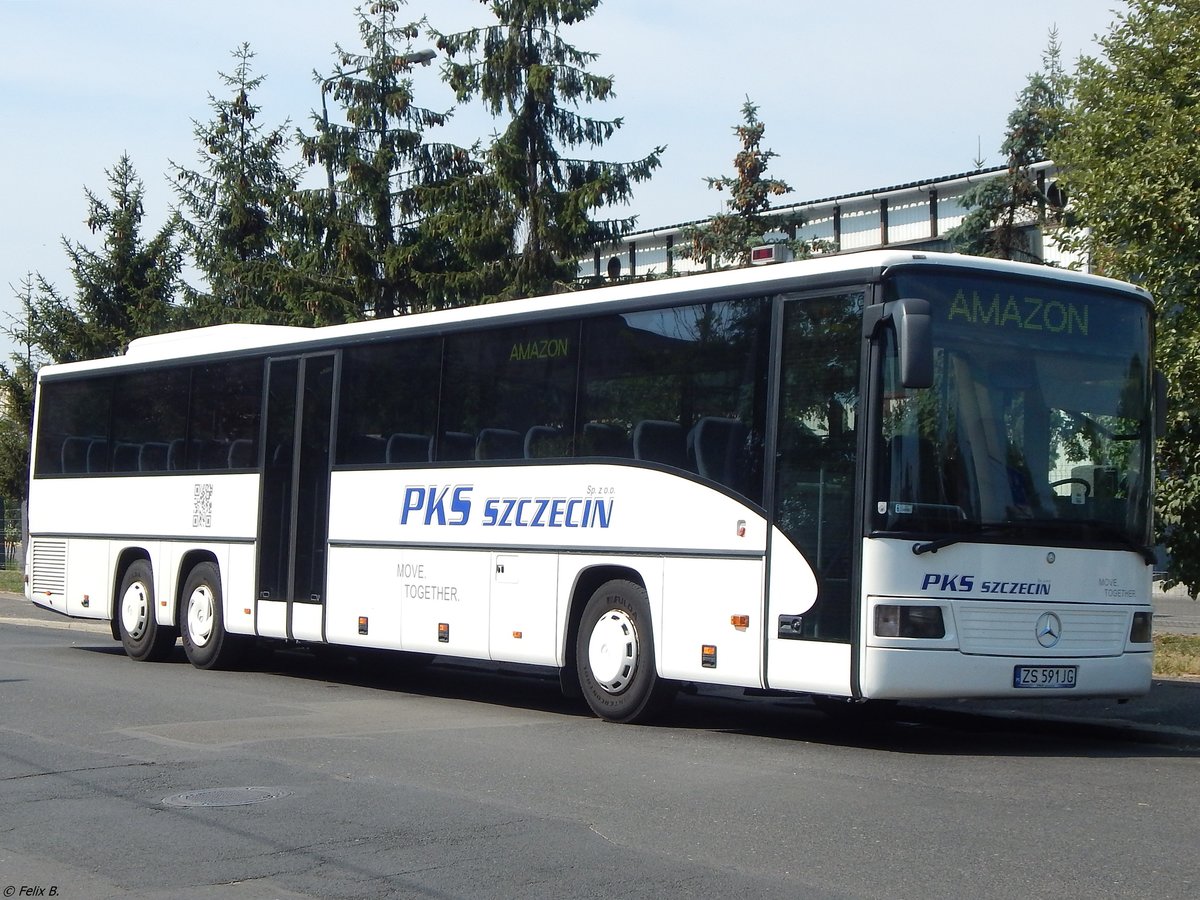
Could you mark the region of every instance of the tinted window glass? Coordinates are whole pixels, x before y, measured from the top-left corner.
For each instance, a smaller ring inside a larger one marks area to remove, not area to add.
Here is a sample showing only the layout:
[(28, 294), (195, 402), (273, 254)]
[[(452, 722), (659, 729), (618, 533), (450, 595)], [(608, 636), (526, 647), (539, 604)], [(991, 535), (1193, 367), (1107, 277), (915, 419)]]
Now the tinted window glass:
[(445, 460), (471, 458), (482, 460), (570, 456), (573, 442), (578, 343), (578, 324), (559, 323), (454, 336), (447, 339), (445, 383), (437, 458)]
[(340, 464), (419, 464), (430, 461), (431, 444), (437, 421), (437, 397), (441, 364), (441, 340), (436, 338), (384, 343), (348, 349), (343, 357), (336, 461)]
[(35, 475), (82, 474), (90, 471), (103, 472), (108, 470), (108, 443), (113, 379), (70, 382), (55, 381), (42, 384), (39, 399), (39, 433)]
[(169, 370), (128, 374), (118, 377), (114, 399), (112, 467), (113, 472), (166, 471), (171, 442), (185, 437), (190, 381), (190, 370)]
[(250, 362), (220, 363), (196, 367), (194, 371), (189, 428), (189, 440), (186, 469), (246, 469), (258, 466), (258, 443), (263, 371), (263, 361), (255, 360)]
[(775, 508), (779, 527), (801, 550), (818, 578), (818, 599), (813, 609), (803, 617), (804, 637), (825, 640), (849, 640), (850, 623), (850, 558), (859, 403), (858, 389), (863, 295), (858, 292), (825, 298), (801, 299), (787, 303), (784, 312)]
[(761, 503), (770, 312), (768, 299), (723, 302), (627, 314), (586, 322), (581, 413), (581, 456), (623, 456), (693, 472)]
[(70, 382), (51, 381), (41, 386), (39, 433), (35, 475), (155, 472), (206, 469), (250, 469), (258, 466), (258, 439), (262, 385), (262, 362), (258, 360), (149, 371)]

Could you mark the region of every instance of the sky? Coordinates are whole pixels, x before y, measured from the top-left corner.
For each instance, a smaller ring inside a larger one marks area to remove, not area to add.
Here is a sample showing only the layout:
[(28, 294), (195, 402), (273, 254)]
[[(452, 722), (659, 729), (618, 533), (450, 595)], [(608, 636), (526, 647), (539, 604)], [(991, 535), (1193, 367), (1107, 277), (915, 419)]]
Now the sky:
[[(639, 158), (664, 145), (663, 166), (618, 213), (636, 215), (643, 230), (704, 218), (720, 210), (723, 195), (707, 188), (704, 177), (732, 174), (742, 103), (750, 97), (766, 127), (764, 146), (776, 152), (768, 173), (794, 188), (777, 202), (801, 202), (970, 171), (977, 158), (998, 166), (1006, 121), (1029, 75), (1040, 70), (1050, 28), (1056, 27), (1068, 71), (1079, 56), (1100, 54), (1094, 38), (1107, 32), (1123, 4), (1115, 0), (779, 0), (775, 4), (737, 0), (605, 0), (590, 20), (563, 29), (562, 37), (580, 49), (600, 54), (591, 71), (615, 77), (615, 98), (587, 112), (625, 122), (616, 136), (591, 156), (614, 161)], [(107, 199), (107, 171), (126, 152), (145, 187), (145, 235), (160, 228), (175, 201), (170, 163), (200, 169), (193, 129), (212, 117), (211, 97), (227, 98), (218, 73), (234, 71), (233, 49), (247, 41), (264, 84), (255, 95), (262, 123), (312, 130), (310, 116), (321, 103), (313, 72), (331, 73), (336, 43), (353, 52), (362, 49), (352, 0), (0, 0), (0, 168), (7, 182), (0, 194), (0, 326), (19, 311), (16, 291), (28, 273), (39, 273), (68, 296), (74, 290), (62, 239), (100, 247), (85, 225), (85, 188)], [(490, 16), (481, 0), (408, 0), (407, 13), (445, 32), (490, 23)], [(460, 108), (442, 136), (465, 145), (492, 135), (494, 124), (480, 109)], [(413, 73), (419, 104), (448, 110), (454, 102), (435, 64)], [(0, 336), (0, 357), (7, 356), (8, 341)], [(434, 46), (420, 37), (415, 49)]]

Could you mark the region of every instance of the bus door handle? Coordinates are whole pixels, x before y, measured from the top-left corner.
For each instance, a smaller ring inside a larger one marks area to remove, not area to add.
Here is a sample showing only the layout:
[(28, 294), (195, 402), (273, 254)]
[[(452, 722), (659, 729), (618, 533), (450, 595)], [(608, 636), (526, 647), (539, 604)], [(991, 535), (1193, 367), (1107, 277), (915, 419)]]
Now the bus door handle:
[(780, 614), (778, 622), (778, 639), (795, 640), (803, 639), (803, 627), (802, 616), (789, 614)]

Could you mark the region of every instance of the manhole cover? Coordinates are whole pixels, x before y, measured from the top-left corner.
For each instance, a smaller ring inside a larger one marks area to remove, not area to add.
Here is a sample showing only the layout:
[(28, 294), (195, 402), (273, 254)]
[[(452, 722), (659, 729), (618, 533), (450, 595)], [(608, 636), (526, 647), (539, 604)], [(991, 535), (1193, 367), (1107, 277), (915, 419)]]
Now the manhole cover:
[(281, 798), (289, 795), (290, 791), (281, 788), (259, 787), (228, 787), (195, 790), (164, 798), (163, 804), (179, 807), (222, 807), (248, 805), (260, 803)]

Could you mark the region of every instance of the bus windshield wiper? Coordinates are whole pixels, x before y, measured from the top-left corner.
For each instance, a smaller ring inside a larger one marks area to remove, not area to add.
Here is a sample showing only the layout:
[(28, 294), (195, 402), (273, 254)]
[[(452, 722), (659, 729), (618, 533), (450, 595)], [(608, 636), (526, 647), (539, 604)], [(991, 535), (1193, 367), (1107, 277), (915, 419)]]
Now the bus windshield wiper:
[(1133, 540), (1121, 529), (1109, 522), (1097, 519), (1083, 520), (1035, 521), (1018, 521), (981, 524), (977, 530), (967, 534), (946, 535), (930, 541), (914, 544), (911, 549), (915, 556), (929, 552), (936, 552), (940, 549), (978, 536), (1002, 534), (1017, 535), (1031, 531), (1041, 531), (1050, 530), (1061, 535), (1069, 533), (1070, 526), (1083, 526), (1093, 529), (1097, 537), (1113, 541), (1128, 549), (1140, 554), (1151, 566), (1157, 561), (1154, 550)]
[(946, 535), (927, 542), (916, 543), (912, 547), (913, 555), (921, 555), (927, 552), (935, 553), (940, 549), (997, 530), (998, 526), (994, 525), (981, 525), (969, 533), (961, 533)]
[(1013, 521), (985, 523), (978, 524), (973, 532), (949, 535), (926, 542), (914, 544), (912, 548), (913, 555), (921, 555), (927, 552), (936, 552), (940, 549), (975, 537), (1001, 535), (1018, 536), (1033, 531), (1043, 531), (1048, 529), (1055, 532), (1060, 531), (1060, 523), (1041, 520)]
[(921, 555), (927, 552), (931, 552), (935, 553), (940, 549), (962, 541), (971, 535), (955, 535), (953, 536), (947, 536), (931, 541), (914, 544), (912, 548), (913, 555)]

